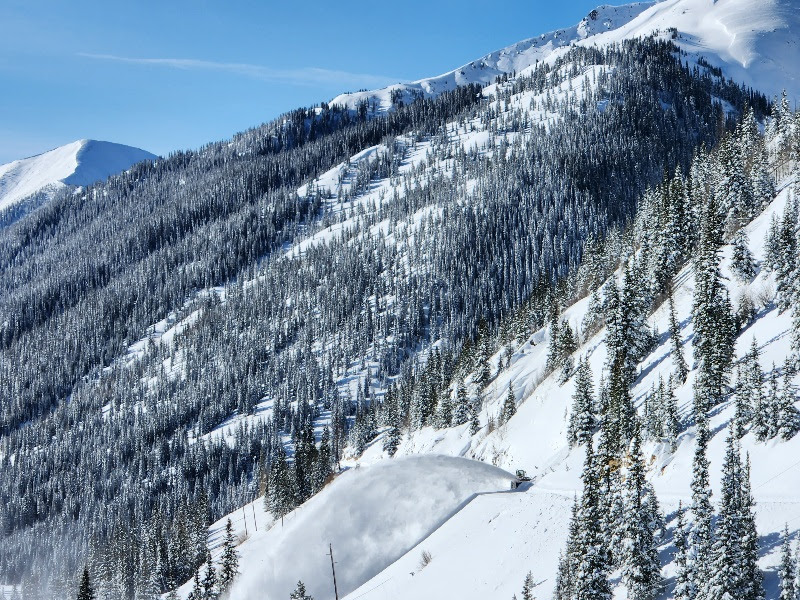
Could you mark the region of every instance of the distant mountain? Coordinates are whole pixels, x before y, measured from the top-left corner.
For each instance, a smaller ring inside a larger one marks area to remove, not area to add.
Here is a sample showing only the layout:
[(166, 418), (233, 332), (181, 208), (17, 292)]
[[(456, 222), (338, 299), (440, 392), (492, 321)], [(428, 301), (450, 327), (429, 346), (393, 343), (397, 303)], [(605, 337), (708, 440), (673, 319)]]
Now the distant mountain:
[(158, 158), (154, 155), (138, 148), (109, 142), (92, 140), (79, 140), (38, 155), (11, 162), (0, 166), (0, 210), (6, 209), (27, 198), (41, 192), (52, 193), (66, 186), (81, 186), (91, 184), (128, 169), (135, 163), (145, 160)]
[(795, 33), (800, 27), (800, 2), (796, 0), (664, 0), (660, 2), (643, 2), (620, 6), (601, 6), (591, 12), (575, 26), (557, 30), (510, 45), (444, 74), (407, 83), (399, 83), (377, 90), (341, 94), (330, 102), (353, 109), (366, 100), (379, 112), (390, 110), (399, 100), (406, 104), (416, 96), (432, 97), (459, 86), (473, 83), (490, 84), (499, 76), (530, 70), (543, 61), (552, 62), (563, 55), (572, 45), (605, 46), (625, 40), (654, 34), (670, 38), (695, 61), (702, 57), (705, 64), (722, 69), (725, 75), (733, 80), (771, 96), (780, 95), (785, 88), (791, 100), (800, 102), (800, 46)]

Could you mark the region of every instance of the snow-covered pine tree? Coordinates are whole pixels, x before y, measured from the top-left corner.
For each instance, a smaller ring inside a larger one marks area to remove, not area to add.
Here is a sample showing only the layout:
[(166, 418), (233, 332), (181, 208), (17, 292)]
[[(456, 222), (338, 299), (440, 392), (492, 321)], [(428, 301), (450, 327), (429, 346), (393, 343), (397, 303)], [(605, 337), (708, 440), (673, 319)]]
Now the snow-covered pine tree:
[(678, 409), (677, 399), (674, 392), (674, 382), (671, 375), (666, 386), (663, 401), (663, 436), (669, 442), (672, 453), (677, 450), (677, 439), (681, 429), (681, 424)]
[(307, 594), (305, 585), (302, 581), (298, 581), (296, 586), (294, 590), (290, 595), (290, 600), (313, 600), (313, 597)]
[(294, 481), (288, 465), (287, 458), (284, 450), (282, 444), (278, 442), (275, 449), (270, 470), (270, 485), (268, 493), (268, 508), (275, 518), (281, 518), (296, 507), (295, 501)]
[(207, 600), (215, 600), (218, 595), (218, 584), (215, 567), (213, 561), (210, 551), (207, 551), (206, 558), (206, 568), (202, 583), (203, 587), (204, 597)]
[(475, 436), (480, 430), (480, 422), (479, 418), (480, 408), (480, 402), (478, 398), (474, 398), (469, 402), (470, 424), (470, 435)]
[(778, 600), (797, 600), (795, 586), (797, 574), (797, 564), (791, 548), (790, 538), (787, 524), (784, 529), (782, 546), (781, 551), (781, 560), (778, 572), (780, 594)]
[(673, 593), (674, 600), (693, 600), (695, 596), (694, 580), (692, 575), (689, 554), (689, 542), (686, 527), (684, 520), (685, 510), (679, 501), (679, 506), (677, 511), (675, 529), (673, 537), (673, 543), (676, 549), (674, 557), (675, 569), (675, 585)]
[(92, 586), (88, 567), (84, 567), (81, 577), (77, 596), (77, 600), (95, 600), (95, 593)]
[(731, 268), (733, 273), (741, 282), (748, 283), (752, 280), (756, 273), (756, 265), (755, 260), (749, 248), (749, 241), (747, 233), (744, 228), (740, 228), (735, 235), (733, 242), (733, 249), (731, 261)]
[(510, 381), (507, 395), (501, 410), (500, 417), (500, 424), (506, 424), (516, 412), (516, 400), (513, 388), (513, 382)]
[(535, 586), (531, 570), (526, 575), (523, 584), (521, 595), (521, 600), (534, 600), (533, 589)]
[(630, 463), (625, 484), (625, 501), (624, 536), (620, 558), (623, 581), (627, 587), (628, 597), (632, 600), (651, 600), (660, 594), (663, 583), (660, 571), (661, 567), (656, 546), (653, 525), (646, 502), (646, 489), (647, 485), (644, 472), (644, 461), (641, 451), (641, 437), (638, 425), (635, 429), (629, 456)]
[(233, 531), (231, 519), (229, 518), (226, 523), (222, 554), (220, 560), (219, 588), (221, 594), (228, 590), (237, 574), (238, 574), (239, 560), (238, 553), (236, 549), (236, 540)]
[(203, 600), (203, 590), (198, 567), (194, 571), (193, 584), (192, 589), (188, 595), (187, 600)]
[(609, 600), (611, 596), (609, 577), (608, 551), (605, 545), (600, 525), (602, 521), (600, 492), (598, 482), (596, 460), (591, 443), (586, 443), (586, 457), (582, 476), (583, 486), (583, 494), (581, 498), (579, 532), (577, 546), (582, 550), (575, 572), (574, 597), (578, 600)]
[(693, 521), (690, 538), (690, 555), (694, 558), (690, 567), (692, 575), (692, 587), (696, 590), (701, 590), (708, 578), (710, 567), (712, 536), (712, 524), (713, 510), (711, 502), (711, 490), (709, 482), (709, 463), (707, 457), (707, 449), (709, 434), (706, 414), (702, 414), (698, 420), (693, 463), (693, 472), (691, 484)]
[(465, 384), (461, 381), (458, 385), (456, 395), (456, 402), (453, 415), (453, 425), (460, 425), (466, 423), (470, 417), (470, 404)]
[(769, 227), (765, 236), (764, 256), (763, 267), (768, 271), (776, 271), (781, 260), (782, 253), (780, 245), (781, 226), (779, 218), (775, 213), (771, 218)]
[(384, 400), (383, 405), (385, 413), (385, 423), (388, 428), (384, 438), (383, 449), (390, 457), (394, 456), (396, 452), (402, 437), (402, 429), (401, 417), (395, 390), (392, 386), (388, 391)]
[(330, 428), (326, 425), (323, 430), (321, 438), (317, 460), (314, 466), (314, 489), (315, 493), (322, 488), (332, 472), (333, 466), (333, 460), (330, 439), (331, 441)]
[(592, 373), (587, 359), (579, 359), (575, 380), (575, 389), (573, 395), (573, 401), (568, 430), (568, 442), (571, 448), (578, 444), (582, 444), (590, 440), (597, 425), (597, 420), (594, 414), (594, 405)]
[(693, 341), (695, 358), (699, 372), (695, 387), (695, 399), (696, 411), (706, 411), (722, 401), (728, 372), (731, 367), (734, 350), (735, 330), (730, 301), (719, 268), (720, 221), (718, 208), (712, 195), (704, 208), (701, 220), (701, 233), (695, 260), (695, 288), (692, 310), (695, 333)]
[[(762, 405), (762, 410), (766, 424), (766, 428), (767, 434), (765, 439), (770, 439), (778, 435), (779, 422), (780, 414), (778, 409), (780, 401), (779, 377), (776, 365), (773, 362), (772, 367), (767, 383), (767, 388)], [(760, 436), (759, 441), (763, 441)]]
[(450, 390), (446, 389), (441, 393), (440, 398), (433, 421), (436, 428), (439, 429), (447, 428), (451, 426), (453, 417), (453, 403)]
[(714, 541), (712, 549), (709, 576), (701, 590), (701, 598), (709, 600), (727, 598), (736, 598), (743, 587), (742, 572), (743, 561), (740, 534), (740, 526), (741, 506), (740, 497), (742, 470), (738, 440), (732, 427), (728, 437), (722, 473), (722, 486), (719, 512), (714, 533)]
[(672, 288), (670, 286), (669, 291), (669, 325), (670, 341), (672, 349), (671, 354), (675, 370), (675, 375), (679, 383), (684, 383), (689, 371), (684, 357), (680, 335), (680, 327), (677, 318), (674, 303)]
[(777, 414), (777, 434), (784, 440), (788, 440), (794, 437), (800, 429), (800, 413), (795, 406), (796, 397), (794, 385), (792, 380), (794, 375), (793, 362), (788, 356), (783, 367), (782, 388), (778, 397), (778, 401), (774, 409)]
[(778, 239), (779, 255), (776, 271), (776, 299), (778, 308), (783, 312), (791, 307), (797, 298), (798, 276), (798, 204), (796, 199), (789, 198), (786, 202), (781, 220)]
[(747, 453), (743, 472), (741, 480), (739, 516), (738, 518), (740, 525), (739, 533), (741, 542), (741, 580), (743, 584), (738, 597), (742, 600), (764, 600), (763, 575), (758, 565), (759, 555), (759, 539), (755, 521), (754, 502), (751, 489), (750, 468), (750, 457)]

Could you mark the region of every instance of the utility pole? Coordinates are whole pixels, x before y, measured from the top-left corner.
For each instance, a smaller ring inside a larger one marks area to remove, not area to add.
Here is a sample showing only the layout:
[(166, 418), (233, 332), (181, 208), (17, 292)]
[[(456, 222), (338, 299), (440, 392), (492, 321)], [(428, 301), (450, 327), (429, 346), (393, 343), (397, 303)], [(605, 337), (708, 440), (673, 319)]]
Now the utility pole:
[(337, 584), (336, 579), (335, 569), (335, 565), (333, 557), (332, 544), (329, 543), (329, 555), (331, 559), (331, 564), (332, 570), (333, 580), (335, 595), (335, 600), (339, 600)]

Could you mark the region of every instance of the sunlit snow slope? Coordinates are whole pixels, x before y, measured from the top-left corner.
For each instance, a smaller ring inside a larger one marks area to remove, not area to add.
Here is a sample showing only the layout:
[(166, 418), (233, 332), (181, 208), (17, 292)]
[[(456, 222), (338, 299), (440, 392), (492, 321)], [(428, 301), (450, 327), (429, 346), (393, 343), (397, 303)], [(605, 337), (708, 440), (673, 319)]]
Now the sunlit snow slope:
[(800, 27), (800, 0), (663, 0), (659, 2), (635, 3), (623, 6), (601, 6), (594, 10), (577, 25), (548, 33), (516, 43), (441, 75), (403, 84), (399, 83), (379, 90), (343, 94), (335, 98), (332, 103), (354, 108), (361, 102), (368, 101), (379, 111), (391, 109), (393, 93), (406, 103), (416, 94), (434, 96), (458, 86), (473, 83), (490, 84), (500, 75), (523, 71), (541, 61), (553, 60), (573, 44), (601, 46), (653, 34), (671, 38), (670, 28), (676, 29), (679, 35), (673, 40), (695, 60), (702, 56), (713, 66), (722, 68), (726, 76), (771, 96), (779, 95), (785, 88), (793, 101), (800, 101), (800, 44), (796, 34)]
[(140, 161), (157, 158), (152, 154), (138, 148), (109, 142), (90, 140), (79, 140), (35, 156), (0, 165), (0, 210), (9, 207), (25, 198), (43, 191), (54, 191), (67, 185), (81, 186), (103, 180), (114, 174), (120, 173)]
[(599, 33), (615, 29), (628, 22), (654, 4), (654, 2), (643, 2), (620, 6), (600, 6), (577, 25), (543, 34), (508, 46), (439, 76), (421, 79), (412, 83), (397, 84), (378, 90), (338, 95), (331, 103), (354, 108), (362, 101), (376, 102), (378, 110), (386, 110), (392, 107), (392, 94), (399, 94), (403, 102), (408, 102), (416, 93), (428, 97), (435, 96), (461, 85), (476, 83), (484, 85), (493, 83), (497, 77), (506, 73), (519, 72), (547, 58), (560, 48), (567, 48), (575, 41), (586, 39)]
[(714, 66), (721, 67), (727, 76), (769, 95), (778, 95), (785, 88), (794, 101), (800, 101), (800, 42), (797, 37), (800, 26), (800, 0), (663, 0), (616, 30), (596, 36), (589, 43), (603, 44), (659, 32), (664, 33), (669, 28), (676, 28), (679, 36), (674, 40), (680, 47), (695, 56), (703, 56)]
[[(330, 557), (325, 554), (331, 543), (337, 564), (337, 580), (340, 597), (348, 593), (387, 567), (436, 530), (454, 514), (484, 495), (509, 494), (511, 476), (500, 469), (484, 463), (455, 457), (428, 455), (382, 462), (373, 466), (347, 470), (317, 495), (268, 529), (263, 521), (258, 532), (250, 525), (249, 538), (239, 548), (241, 573), (230, 596), (241, 600), (261, 598), (288, 598), (298, 579), (303, 581), (314, 598), (333, 597)], [(187, 584), (182, 591), (187, 594), (192, 585)], [(245, 513), (249, 516), (252, 510), (249, 506)], [(216, 529), (225, 526), (221, 521)]]

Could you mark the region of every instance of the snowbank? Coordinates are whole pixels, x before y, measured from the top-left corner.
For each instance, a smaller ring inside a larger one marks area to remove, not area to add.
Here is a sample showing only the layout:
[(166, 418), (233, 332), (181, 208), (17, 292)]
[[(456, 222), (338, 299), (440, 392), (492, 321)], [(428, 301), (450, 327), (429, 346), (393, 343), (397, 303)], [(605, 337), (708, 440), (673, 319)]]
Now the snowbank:
[(232, 597), (241, 600), (287, 598), (299, 579), (305, 583), (309, 594), (317, 600), (332, 598), (333, 593), (328, 546), (332, 544), (336, 562), (339, 596), (343, 597), (386, 568), (428, 536), (479, 494), (508, 490), (511, 476), (500, 468), (467, 459), (435, 455), (428, 455), (387, 461), (368, 467), (354, 468), (344, 473), (325, 489), (268, 531), (255, 534), (239, 547), (241, 555), (240, 576), (232, 591)]

